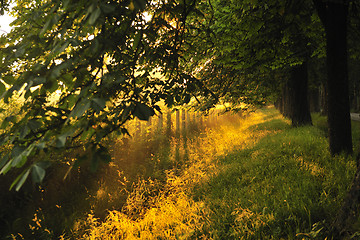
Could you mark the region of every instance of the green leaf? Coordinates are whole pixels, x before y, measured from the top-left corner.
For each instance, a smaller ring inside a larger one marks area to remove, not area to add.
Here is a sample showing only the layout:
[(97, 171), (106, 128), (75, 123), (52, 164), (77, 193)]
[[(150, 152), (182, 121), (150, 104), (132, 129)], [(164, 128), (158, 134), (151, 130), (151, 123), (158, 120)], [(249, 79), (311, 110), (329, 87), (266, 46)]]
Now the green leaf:
[(45, 176), (46, 171), (37, 163), (34, 166), (33, 164), (32, 171), (32, 179), (34, 183), (41, 183)]
[(36, 147), (41, 150), (45, 149), (46, 145), (46, 142), (41, 142), (37, 144), (36, 143)]
[(143, 10), (144, 9), (145, 9), (147, 2), (147, 0), (133, 0), (134, 7), (137, 9)]
[(15, 76), (9, 75), (7, 75), (2, 78), (2, 79), (6, 84), (11, 85), (17, 80), (13, 77)]
[(3, 82), (1, 80), (0, 83), (0, 96), (3, 96), (4, 92), (5, 94), (6, 88)]
[(35, 119), (31, 119), (30, 121), (29, 119), (28, 126), (32, 131), (35, 131), (39, 129), (42, 125), (43, 124), (39, 121)]
[(28, 126), (26, 125), (20, 129), (19, 133), (19, 137), (20, 139), (24, 139), (30, 132), (30, 130)]
[(13, 114), (12, 116), (6, 117), (2, 122), (1, 127), (2, 129), (6, 129), (11, 121), (12, 122), (14, 123), (16, 120), (16, 118)]
[(26, 163), (27, 159), (27, 158), (31, 153), (34, 147), (34, 145), (31, 145), (27, 147), (19, 146), (15, 146), (11, 154), (13, 159), (12, 164), (12, 165), (10, 166), (19, 168), (21, 167)]
[(94, 11), (93, 10), (89, 18), (88, 23), (91, 25), (95, 24), (96, 21), (99, 17), (101, 13), (101, 9), (97, 7)]
[(136, 103), (135, 109), (133, 113), (134, 116), (141, 120), (149, 120), (149, 118), (155, 114), (154, 110), (148, 106), (142, 103)]
[(16, 184), (16, 186), (15, 190), (18, 191), (19, 191), (21, 187), (22, 187), (26, 180), (30, 172), (30, 169), (28, 169), (26, 170), (17, 177), (11, 185), (10, 187), (10, 191)]
[(106, 14), (108, 14), (114, 12), (116, 9), (116, 5), (114, 4), (109, 4), (101, 2), (100, 5), (101, 10)]
[(106, 106), (106, 101), (104, 99), (100, 98), (93, 98), (92, 101), (92, 107), (96, 112), (97, 113), (98, 113), (103, 110)]
[(60, 135), (57, 139), (56, 144), (56, 148), (60, 148), (65, 147), (67, 137), (68, 137), (67, 135), (63, 134), (64, 135)]
[(94, 133), (95, 133), (95, 129), (93, 129), (92, 127), (90, 128), (86, 131), (83, 132), (81, 136), (81, 140), (84, 141), (91, 138)]
[(5, 175), (12, 167), (12, 163), (13, 159), (12, 159), (1, 169), (0, 174), (1, 174)]
[(0, 168), (4, 167), (5, 164), (8, 163), (8, 162), (10, 158), (9, 159), (9, 154), (7, 154), (9, 153), (5, 154), (2, 158), (0, 162)]
[(40, 36), (43, 36), (45, 33), (46, 32), (51, 29), (53, 25), (55, 25), (59, 20), (59, 16), (56, 14), (54, 15), (46, 22), (44, 26), (40, 32)]
[(136, 50), (140, 42), (142, 36), (142, 32), (140, 30), (139, 33), (138, 31), (134, 37), (133, 46), (132, 45), (133, 50)]
[(91, 104), (91, 103), (88, 99), (84, 100), (77, 104), (73, 110), (72, 111), (70, 115), (72, 117), (80, 117), (90, 108)]
[(59, 148), (65, 147), (66, 141), (68, 137), (72, 136), (75, 131), (74, 128), (71, 128), (69, 129), (64, 133), (58, 136), (56, 142), (56, 147)]

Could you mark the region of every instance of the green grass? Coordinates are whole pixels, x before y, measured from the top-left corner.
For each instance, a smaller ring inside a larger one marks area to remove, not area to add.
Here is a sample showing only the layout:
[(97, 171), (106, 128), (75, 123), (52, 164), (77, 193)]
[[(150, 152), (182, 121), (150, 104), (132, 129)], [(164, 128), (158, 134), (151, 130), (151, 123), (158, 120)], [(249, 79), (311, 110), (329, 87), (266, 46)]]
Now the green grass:
[[(224, 120), (190, 140), (186, 140), (187, 144), (177, 145), (175, 153), (165, 155), (181, 163), (175, 169), (170, 166), (163, 181), (164, 185), (155, 186), (157, 194), (149, 196), (149, 189), (153, 189), (155, 182), (150, 182), (132, 193), (127, 206), (131, 209), (144, 209), (137, 217), (129, 219), (131, 212), (115, 211), (102, 223), (90, 223), (89, 237), (96, 239), (109, 233), (118, 236), (116, 232), (109, 232), (109, 229), (119, 228), (124, 239), (134, 239), (136, 235), (141, 239), (325, 239), (327, 228), (334, 218), (349, 187), (356, 168), (355, 158), (346, 156), (331, 157), (328, 148), (326, 119), (319, 115), (314, 115), (314, 126), (292, 128), (287, 120), (283, 118), (274, 109), (266, 108), (238, 122), (230, 124)], [(353, 122), (354, 140), (359, 132), (359, 125)], [(135, 196), (148, 196), (146, 205)], [(162, 224), (165, 218), (171, 226)], [(154, 214), (152, 209), (157, 209), (159, 214)], [(179, 216), (174, 215), (174, 211), (179, 213)], [(171, 151), (171, 144), (167, 150)], [(161, 154), (156, 158), (161, 158)]]
[[(354, 157), (340, 156), (333, 158), (328, 151), (327, 128), (326, 118), (317, 114), (313, 115), (314, 126), (294, 128), (274, 108), (265, 108), (244, 118), (234, 115), (221, 116), (216, 120), (201, 127), (194, 125), (179, 137), (165, 132), (155, 135), (147, 134), (141, 141), (120, 139), (109, 142), (114, 160), (110, 165), (101, 168), (96, 174), (80, 170), (61, 187), (55, 188), (59, 184), (63, 184), (60, 172), (49, 182), (37, 213), (41, 221), (34, 219), (31, 223), (35, 228), (38, 221), (39, 225), (34, 231), (38, 239), (57, 238), (61, 236), (65, 239), (318, 239), (325, 239), (326, 228), (335, 216), (348, 189), (356, 168)], [(354, 146), (359, 146), (360, 123), (352, 122)], [(52, 218), (52, 213), (59, 213), (56, 218)], [(57, 189), (65, 190), (60, 193)]]
[(310, 233), (313, 229), (315, 223), (320, 223), (325, 220), (328, 224), (336, 213), (351, 181), (355, 170), (355, 163), (352, 158), (338, 157), (332, 158), (329, 153), (324, 131), (315, 124), (315, 126), (296, 128), (291, 128), (283, 121), (279, 119), (268, 119), (266, 122), (253, 126), (253, 131), (262, 130), (281, 130), (281, 132), (269, 135), (263, 138), (252, 148), (235, 152), (222, 157), (218, 166), (219, 172), (206, 183), (195, 187), (194, 197), (199, 201), (204, 201), (210, 209), (210, 215), (204, 231), (208, 232), (209, 237), (216, 239), (295, 239), (303, 233)]

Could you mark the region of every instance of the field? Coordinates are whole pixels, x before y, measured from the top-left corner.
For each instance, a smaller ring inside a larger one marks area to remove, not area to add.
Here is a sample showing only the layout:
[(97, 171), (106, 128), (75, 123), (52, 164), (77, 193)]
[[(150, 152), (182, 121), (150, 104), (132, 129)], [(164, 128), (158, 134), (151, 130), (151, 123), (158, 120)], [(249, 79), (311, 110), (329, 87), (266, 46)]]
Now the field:
[[(288, 120), (283, 118), (273, 107), (267, 107), (254, 113), (213, 115), (207, 118), (191, 114), (185, 124), (180, 124), (173, 119), (167, 117), (160, 129), (158, 120), (139, 128), (134, 122), (134, 136), (123, 138), (114, 136), (106, 141), (112, 153), (112, 162), (108, 165), (103, 165), (94, 173), (85, 164), (79, 169), (72, 169), (67, 178), (63, 179), (76, 152), (54, 153), (54, 158), (63, 159), (57, 166), (53, 166), (42, 188), (28, 184), (21, 193), (12, 193), (8, 200), (3, 196), (2, 201), (16, 200), (21, 206), (13, 204), (2, 210), (3, 230), (8, 239), (324, 239), (327, 227), (334, 217), (350, 184), (356, 169), (355, 158), (340, 156), (332, 158), (328, 150), (326, 119), (319, 115), (313, 115), (314, 126), (291, 128)], [(354, 141), (358, 146), (360, 125), (353, 122)], [(355, 231), (359, 227), (356, 222), (353, 227)]]

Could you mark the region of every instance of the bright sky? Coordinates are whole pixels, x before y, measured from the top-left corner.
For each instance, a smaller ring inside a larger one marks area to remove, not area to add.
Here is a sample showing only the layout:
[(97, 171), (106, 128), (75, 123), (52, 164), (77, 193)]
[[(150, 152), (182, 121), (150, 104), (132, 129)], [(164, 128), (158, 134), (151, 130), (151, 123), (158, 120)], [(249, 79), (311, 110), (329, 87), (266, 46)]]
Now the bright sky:
[(9, 33), (11, 29), (12, 28), (8, 25), (14, 20), (14, 18), (9, 16), (5, 13), (5, 14), (1, 16), (0, 14), (0, 34), (7, 33)]

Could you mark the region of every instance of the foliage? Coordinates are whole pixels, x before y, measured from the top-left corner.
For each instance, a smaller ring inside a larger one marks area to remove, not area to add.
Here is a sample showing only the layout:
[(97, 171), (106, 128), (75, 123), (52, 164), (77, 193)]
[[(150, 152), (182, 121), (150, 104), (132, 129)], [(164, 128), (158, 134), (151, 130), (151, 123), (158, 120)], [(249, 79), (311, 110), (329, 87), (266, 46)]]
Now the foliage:
[(279, 92), (279, 87), (286, 78), (290, 68), (314, 58), (324, 56), (324, 33), (320, 21), (315, 12), (311, 1), (279, 1), (275, 0), (263, 2), (259, 1), (217, 1), (201, 1), (198, 8), (203, 12), (201, 17), (194, 17), (189, 20), (191, 28), (187, 32), (185, 43), (188, 50), (184, 61), (187, 71), (191, 72), (198, 78), (213, 92), (216, 97), (205, 101), (205, 106), (209, 107), (213, 106), (214, 102), (221, 101), (233, 103), (234, 110), (241, 102), (250, 105), (260, 105), (270, 101), (274, 101)]
[[(12, 12), (17, 18), (12, 24), (14, 28), (9, 34), (0, 36), (0, 54), (1, 68), (0, 95), (6, 104), (17, 90), (25, 100), (18, 114), (7, 116), (3, 122), (2, 127), (6, 132), (0, 136), (0, 144), (13, 146), (12, 151), (2, 155), (0, 173), (5, 174), (12, 168), (20, 168), (24, 170), (10, 187), (18, 190), (29, 175), (35, 183), (41, 182), (45, 175), (45, 164), (52, 161), (48, 153), (71, 148), (87, 148), (84, 152), (91, 160), (94, 170), (100, 161), (110, 161), (109, 154), (101, 140), (113, 132), (129, 134), (123, 126), (127, 120), (135, 118), (146, 120), (160, 110), (157, 104), (162, 99), (168, 105), (183, 101), (182, 96), (189, 100), (189, 94), (184, 94), (184, 78), (176, 71), (178, 63), (178, 52), (182, 41), (181, 34), (184, 28), (186, 17), (194, 6), (194, 1), (153, 1), (141, 0), (111, 1), (103, 2), (95, 0), (89, 1), (71, 1), (67, 0), (43, 1), (17, 0)], [(85, 158), (80, 155), (74, 164), (75, 167)]]

